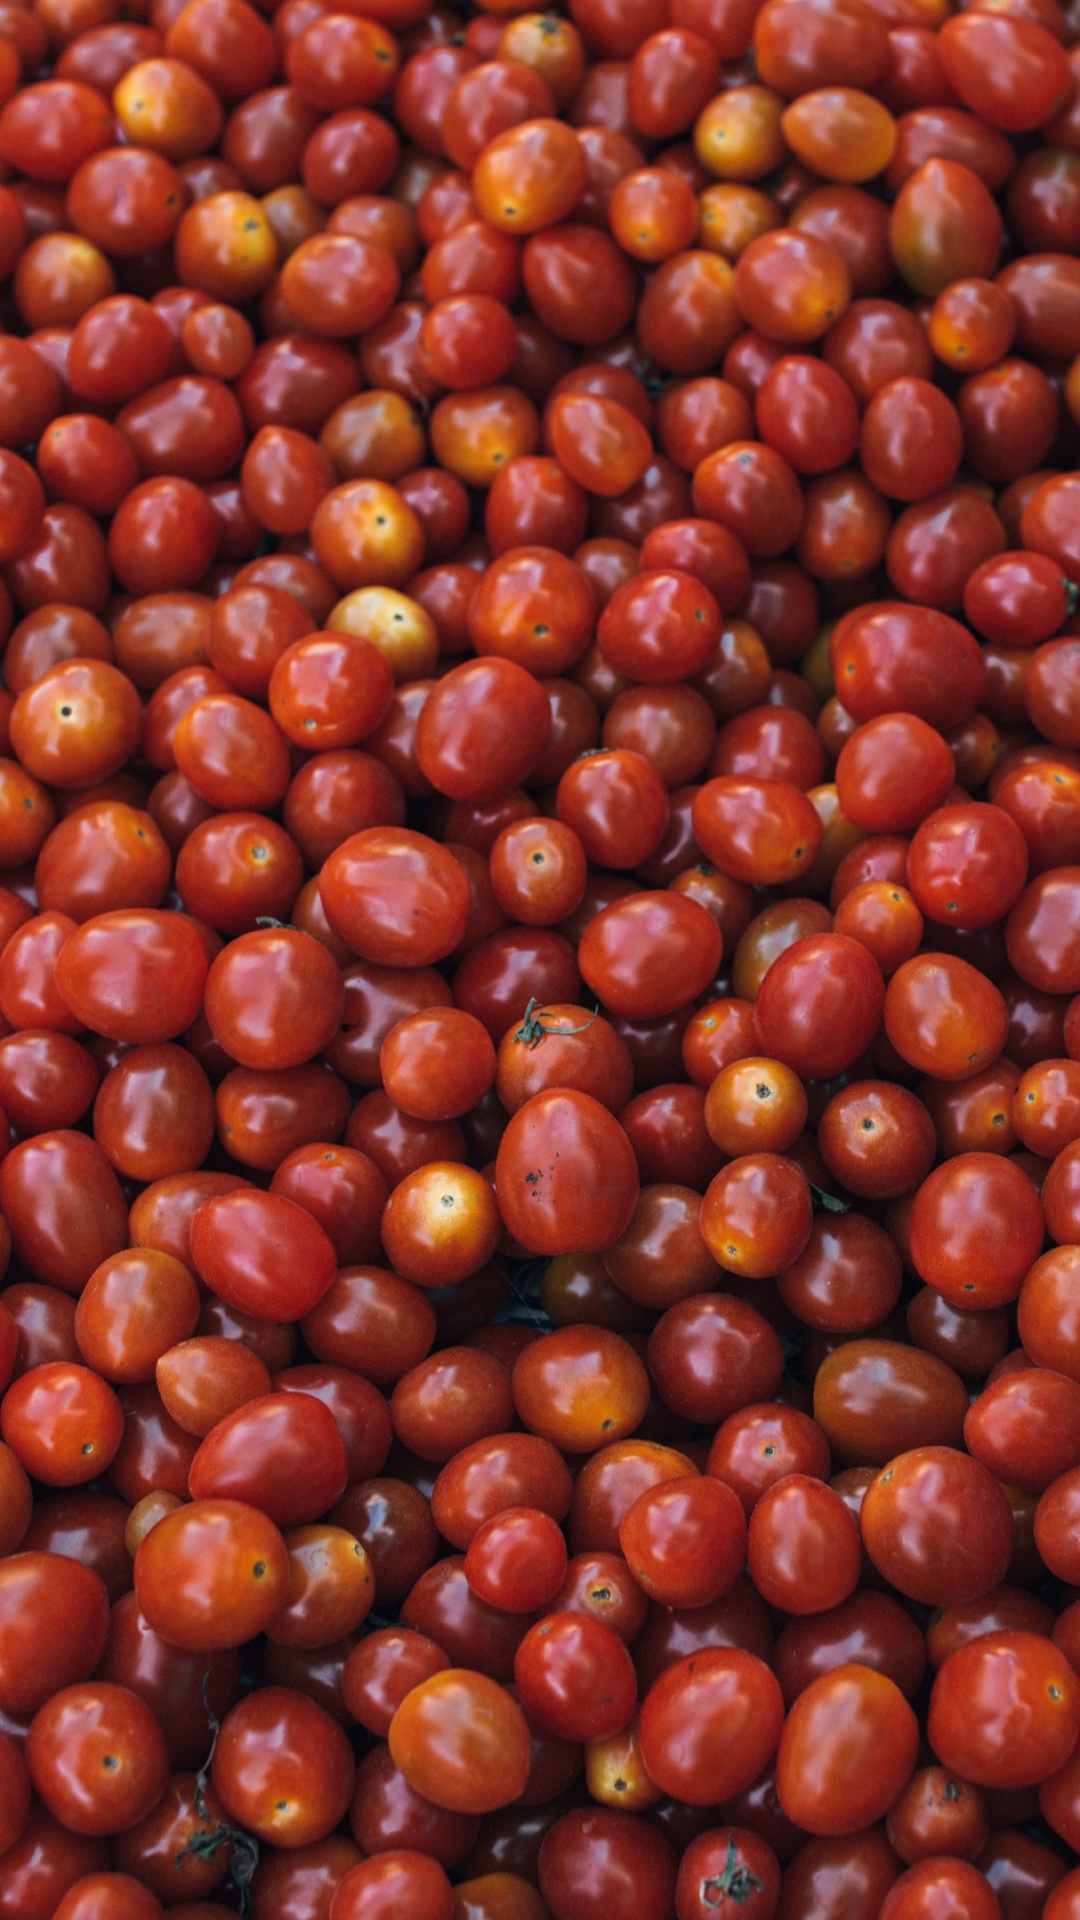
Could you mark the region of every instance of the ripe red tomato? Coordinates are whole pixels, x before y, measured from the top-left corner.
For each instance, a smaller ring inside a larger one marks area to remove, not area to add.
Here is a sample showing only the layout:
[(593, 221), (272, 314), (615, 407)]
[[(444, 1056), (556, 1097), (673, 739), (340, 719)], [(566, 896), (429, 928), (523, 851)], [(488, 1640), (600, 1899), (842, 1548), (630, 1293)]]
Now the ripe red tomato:
[(934, 1683), (928, 1729), (934, 1749), (945, 1764), (958, 1766), (962, 1757), (964, 1776), (983, 1786), (1006, 1785), (1012, 1787), (1036, 1784), (1063, 1765), (1076, 1744), (1075, 1721), (1080, 1729), (1080, 1697), (1070, 1665), (1051, 1642), (1031, 1633), (989, 1634), (948, 1656)]
[[(736, 1647), (707, 1647), (669, 1666), (652, 1685), (642, 1704), (639, 1728), (644, 1761), (651, 1777), (662, 1789), (695, 1806), (713, 1805), (744, 1790), (773, 1756), (783, 1719), (783, 1703), (776, 1678), (759, 1658)], [(716, 1730), (722, 1726), (739, 1728), (738, 1744), (718, 1743)]]
[(304, 1694), (287, 1687), (268, 1686), (233, 1707), (224, 1720), (212, 1762), (213, 1784), (229, 1816), (268, 1843), (284, 1840), (287, 1845), (302, 1847), (324, 1838), (341, 1820), (352, 1796), (355, 1764), (344, 1732), (331, 1716)]
[(99, 1576), (78, 1561), (47, 1552), (8, 1553), (0, 1564), (0, 1707), (7, 1714), (34, 1714), (55, 1692), (89, 1677), (103, 1654), (109, 1629), (107, 1592)]
[(671, 1911), (676, 1875), (676, 1855), (665, 1837), (645, 1821), (606, 1809), (587, 1809), (563, 1814), (546, 1833), (540, 1851), (539, 1876), (542, 1894), (555, 1920), (569, 1920), (575, 1914), (586, 1920), (657, 1920)]
[(446, 3), (211, 0), (0, 0), (0, 652), (0, 1920), (218, 1920), (239, 1903), (273, 1920), (803, 1920), (1077, 1920), (1065, 1850), (1080, 1848), (1080, 1313), (1080, 470), (1080, 14), (1074, 0), (577, 0), (555, 15)]
[(1003, 1578), (1012, 1553), (1012, 1526), (1006, 1498), (986, 1467), (951, 1448), (928, 1445), (901, 1454), (880, 1471), (866, 1490), (859, 1519), (865, 1544), (873, 1561), (899, 1591), (944, 1607), (983, 1596)]
[(191, 1223), (191, 1256), (197, 1272), (223, 1301), (242, 1312), (252, 1312), (265, 1319), (299, 1319), (319, 1302), (333, 1279), (337, 1263), (332, 1241), (309, 1213), (281, 1195), (237, 1190), (207, 1199), (197, 1208)]
[(627, 1137), (613, 1116), (590, 1095), (570, 1090), (555, 1090), (534, 1095), (513, 1115), (500, 1141), (496, 1166), (496, 1191), (504, 1220), (513, 1236), (531, 1251), (546, 1254), (603, 1249), (617, 1240), (629, 1221), (638, 1192), (637, 1169)]
[(27, 1763), (35, 1790), (53, 1815), (72, 1831), (96, 1836), (121, 1831), (142, 1819), (158, 1802), (168, 1779), (168, 1760), (163, 1731), (149, 1707), (133, 1691), (105, 1682), (85, 1682), (60, 1690), (36, 1712), (27, 1736)]
[(913, 1770), (918, 1748), (918, 1725), (912, 1709), (889, 1677), (858, 1664), (844, 1665), (813, 1681), (798, 1698), (784, 1725), (777, 1760), (777, 1791), (786, 1815), (808, 1831), (829, 1835), (858, 1832), (894, 1804)]

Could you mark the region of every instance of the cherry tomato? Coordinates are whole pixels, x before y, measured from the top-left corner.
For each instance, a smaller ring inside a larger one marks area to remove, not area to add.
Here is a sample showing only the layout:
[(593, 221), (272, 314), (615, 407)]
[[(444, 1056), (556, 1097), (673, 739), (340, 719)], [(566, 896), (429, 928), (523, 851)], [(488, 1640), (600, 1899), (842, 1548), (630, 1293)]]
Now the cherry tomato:
[(139, 1604), (150, 1626), (174, 1644), (202, 1652), (238, 1645), (265, 1626), (286, 1602), (288, 1589), (288, 1555), (279, 1531), (265, 1515), (249, 1506), (227, 1499), (192, 1502), (163, 1517), (142, 1542), (136, 1557), (135, 1581)]
[(812, 1682), (797, 1699), (785, 1723), (778, 1752), (777, 1789), (784, 1811), (807, 1831), (830, 1835), (856, 1832), (878, 1818), (895, 1802), (912, 1772), (917, 1754), (918, 1730), (913, 1711), (891, 1679), (868, 1668), (855, 1664), (840, 1667)]
[(1075, 1745), (1074, 1720), (1080, 1720), (1080, 1701), (1071, 1667), (1051, 1642), (1035, 1634), (1007, 1632), (987, 1635), (950, 1655), (940, 1668), (932, 1692), (928, 1730), (933, 1748), (946, 1765), (958, 1765), (962, 1755), (964, 1776), (981, 1786), (1029, 1786), (1061, 1767)]

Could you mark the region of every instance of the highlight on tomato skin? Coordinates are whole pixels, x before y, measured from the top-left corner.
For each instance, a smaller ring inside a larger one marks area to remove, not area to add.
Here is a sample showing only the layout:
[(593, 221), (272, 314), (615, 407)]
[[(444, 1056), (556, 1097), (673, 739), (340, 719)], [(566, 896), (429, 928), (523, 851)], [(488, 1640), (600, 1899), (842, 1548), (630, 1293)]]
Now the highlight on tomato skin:
[(0, 0), (0, 1920), (1080, 1920), (1080, 94), (1079, 0), (553, 0), (349, 0)]

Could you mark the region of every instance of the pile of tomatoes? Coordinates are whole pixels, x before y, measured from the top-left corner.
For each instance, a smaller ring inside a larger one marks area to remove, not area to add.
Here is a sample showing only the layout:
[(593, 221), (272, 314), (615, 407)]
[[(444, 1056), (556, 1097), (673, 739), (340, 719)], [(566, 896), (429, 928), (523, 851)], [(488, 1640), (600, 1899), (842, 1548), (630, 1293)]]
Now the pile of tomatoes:
[(417, 0), (0, 0), (0, 1920), (845, 1920), (1080, 1920), (1080, 0), (604, 0), (545, 13)]

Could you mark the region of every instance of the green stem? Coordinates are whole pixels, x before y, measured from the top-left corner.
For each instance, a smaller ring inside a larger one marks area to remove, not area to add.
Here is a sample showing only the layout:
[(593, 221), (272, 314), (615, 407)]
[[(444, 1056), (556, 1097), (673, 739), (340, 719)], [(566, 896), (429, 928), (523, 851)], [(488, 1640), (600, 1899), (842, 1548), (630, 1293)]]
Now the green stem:
[(755, 1892), (763, 1890), (764, 1883), (744, 1864), (739, 1862), (735, 1840), (729, 1836), (727, 1859), (722, 1873), (708, 1878), (701, 1883), (700, 1892), (702, 1903), (707, 1906), (719, 1908), (728, 1895), (736, 1905), (745, 1905)]
[(808, 1182), (815, 1207), (827, 1212), (836, 1213), (845, 1213), (851, 1210), (850, 1203), (826, 1192), (812, 1182)]
[(194, 1834), (177, 1855), (174, 1864), (178, 1868), (187, 1857), (210, 1861), (223, 1846), (231, 1848), (230, 1875), (239, 1892), (241, 1916), (249, 1911), (252, 1879), (259, 1860), (258, 1844), (254, 1837), (245, 1831), (217, 1819), (209, 1810), (205, 1796), (210, 1780), (212, 1763), (221, 1729), (220, 1724), (209, 1703), (208, 1690), (210, 1675), (208, 1669), (203, 1676), (202, 1699), (212, 1733), (210, 1750), (196, 1777), (194, 1800), (197, 1813), (207, 1824), (205, 1829)]
[(522, 1024), (514, 1033), (513, 1040), (531, 1050), (536, 1049), (549, 1034), (561, 1037), (577, 1035), (586, 1031), (596, 1018), (598, 1009), (594, 1011), (582, 1025), (570, 1028), (544, 1024), (543, 1018), (536, 1012), (539, 1002), (534, 998), (529, 999)]

